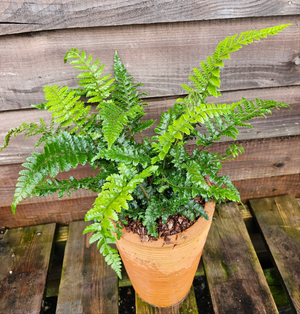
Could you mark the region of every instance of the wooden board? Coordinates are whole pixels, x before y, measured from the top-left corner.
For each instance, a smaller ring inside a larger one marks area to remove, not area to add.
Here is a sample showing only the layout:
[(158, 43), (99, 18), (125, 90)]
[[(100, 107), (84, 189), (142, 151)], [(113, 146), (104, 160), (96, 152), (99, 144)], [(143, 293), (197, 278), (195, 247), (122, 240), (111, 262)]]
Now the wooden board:
[(183, 3), (179, 1), (165, 0), (158, 3), (153, 0), (144, 1), (132, 0), (123, 1), (119, 0), (111, 1), (106, 0), (99, 3), (92, 1), (76, 1), (68, 0), (54, 3), (46, 0), (42, 1), (24, 1), (9, 0), (1, 4), (0, 11), (0, 35), (49, 29), (101, 26), (123, 25), (132, 24), (144, 24), (170, 22), (233, 18), (250, 17), (260, 17), (281, 15), (295, 15), (300, 13), (300, 1), (296, 0), (288, 2), (283, 0), (268, 2), (261, 0), (255, 2), (255, 4), (245, 0), (240, 0), (238, 7), (234, 1), (222, 2), (216, 0), (212, 1), (196, 1), (188, 0)]
[[(266, 89), (259, 89), (246, 91), (230, 92), (225, 92), (222, 96), (217, 99), (219, 103), (230, 103), (241, 100), (242, 96), (252, 101), (256, 97), (262, 99), (273, 99), (279, 102), (283, 101), (291, 105), (292, 110), (288, 109), (274, 110), (272, 115), (268, 115), (266, 119), (262, 117), (257, 118), (250, 122), (255, 129), (244, 128), (240, 128), (239, 140), (243, 140), (283, 136), (300, 135), (300, 102), (299, 98), (300, 90), (300, 86), (295, 87), (290, 87)], [(48, 112), (33, 109), (29, 110), (9, 111), (0, 113), (0, 146), (2, 147), (6, 135), (9, 130), (19, 126), (24, 122), (28, 123), (33, 122), (39, 124), (39, 120), (43, 118), (48, 126), (49, 126), (51, 116)], [(17, 137), (12, 137), (9, 146), (0, 153), (0, 165), (18, 163), (24, 162), (33, 150), (42, 152), (42, 147), (37, 148), (33, 148), (39, 137), (36, 136), (25, 139), (20, 135)], [(167, 99), (159, 99), (149, 101), (149, 106), (146, 105), (147, 119), (153, 119), (157, 120), (154, 126), (144, 132), (145, 136), (154, 136), (154, 129), (160, 120), (161, 113), (168, 110), (174, 103), (176, 99)], [(222, 137), (220, 141), (230, 141), (231, 139), (227, 137)], [(97, 111), (93, 107), (91, 112)]]
[(250, 204), (256, 218), (259, 226), (263, 234), (274, 261), (279, 271), (296, 312), (296, 313), (300, 313), (300, 261), (299, 257), (300, 251), (300, 207), (298, 203), (292, 195), (286, 195), (284, 196), (271, 198), (257, 199), (250, 200)]
[[(10, 205), (13, 199), (14, 192), (19, 174), (20, 170), (23, 169), (22, 165), (14, 164), (16, 165), (12, 165), (0, 166), (0, 193), (1, 197), (0, 202), (0, 207), (6, 206)], [(35, 197), (29, 198), (23, 201), (22, 204), (44, 203), (47, 202), (60, 200), (60, 201), (64, 200), (77, 199), (89, 197), (97, 198), (97, 193), (92, 192), (87, 190), (82, 189), (76, 191), (72, 193), (70, 197), (65, 194), (62, 198), (58, 198), (58, 193), (51, 194), (45, 197)], [(99, 172), (94, 170), (88, 165), (85, 166), (80, 166), (77, 168), (64, 173), (60, 173), (57, 177), (58, 180), (65, 179), (69, 179), (70, 176), (73, 176), (77, 179), (85, 178), (91, 175), (94, 176)]]
[(207, 239), (203, 253), (203, 259), (204, 267), (214, 309), (216, 314), (229, 313), (242, 313), (246, 314), (259, 313), (278, 313), (278, 312), (252, 244), (246, 228), (238, 209), (234, 203), (228, 203), (221, 206), (217, 205), (215, 210), (214, 219)]
[[(256, 139), (245, 141), (237, 141), (233, 143), (237, 144), (238, 143), (242, 145), (245, 151), (244, 154), (239, 155), (236, 159), (224, 162), (223, 167), (220, 171), (220, 175), (229, 175), (232, 181), (253, 179), (258, 178), (270, 177), (300, 173), (300, 136), (296, 136), (294, 137), (282, 137), (278, 138)], [(228, 148), (228, 143), (216, 143), (208, 149), (211, 153), (224, 153)], [(197, 146), (187, 146), (187, 151), (190, 152)]]
[(1, 73), (0, 78), (0, 108), (19, 108), (44, 101), (43, 86), (56, 83), (60, 85), (66, 84), (70, 87), (76, 86), (76, 76), (78, 72), (69, 65), (64, 65), (63, 60), (66, 51), (73, 47), (85, 50), (106, 65), (103, 74), (112, 73), (113, 57), (116, 49), (132, 77), (145, 84), (141, 89), (151, 97), (174, 95), (180, 95), (184, 93), (181, 84), (188, 83), (188, 75), (192, 73), (192, 68), (196, 66), (209, 55), (213, 53), (218, 42), (228, 36), (245, 30), (258, 29), (286, 23), (295, 23), (280, 34), (246, 47), (232, 55), (232, 60), (226, 60), (226, 65), (221, 74), (222, 83), (221, 91), (235, 90), (294, 85), (300, 85), (299, 45), (300, 35), (298, 25), (298, 16), (280, 17), (261, 19), (239, 19), (234, 23), (230, 20), (226, 20), (174, 23), (112, 27), (73, 29), (28, 33), (17, 35), (0, 36)]
[(300, 197), (300, 173), (296, 174), (283, 176), (260, 178), (253, 179), (233, 181), (233, 183), (238, 190), (240, 194), (242, 201), (245, 202), (251, 199), (256, 198), (261, 198), (265, 197), (278, 196), (287, 194), (291, 194), (296, 197)]
[(17, 314), (30, 313), (40, 313), (41, 309), (47, 274), (55, 231), (55, 224), (50, 224), (16, 229), (11, 229), (6, 231), (4, 237), (0, 242), (0, 313), (13, 313)]
[[(83, 219), (86, 213), (93, 205), (95, 197), (81, 197), (83, 198), (49, 201), (43, 202), (41, 197), (40, 202), (36, 203), (22, 205), (22, 203), (17, 207), (15, 216), (12, 214), (10, 206), (0, 207), (0, 213), (1, 217), (0, 224), (0, 228), (4, 227), (15, 228), (13, 227), (27, 226), (46, 223), (56, 222), (60, 224), (65, 224), (74, 221)], [(296, 197), (300, 197), (300, 174), (295, 174), (291, 175), (279, 176), (245, 180), (233, 181), (233, 183), (240, 193), (242, 201), (246, 202), (250, 199), (264, 197), (292, 194)]]
[(59, 289), (59, 293), (56, 314), (83, 313), (97, 314), (106, 313), (118, 313), (118, 279), (114, 271), (106, 263), (103, 256), (98, 252), (96, 244), (90, 245), (89, 242), (90, 235), (82, 235), (83, 229), (89, 224), (83, 221), (71, 222), (69, 228), (69, 233), (65, 251), (61, 281)]
[(0, 220), (0, 228), (3, 227), (13, 228), (23, 226), (28, 226), (46, 223), (56, 222), (60, 224), (66, 224), (73, 221), (83, 220), (87, 211), (92, 208), (95, 198), (96, 197), (81, 197), (83, 198), (64, 200), (59, 200), (42, 203), (44, 202), (23, 205), (19, 205), (16, 210), (16, 215), (12, 214), (10, 206), (0, 208), (1, 219)]
[(136, 293), (136, 314), (198, 314), (198, 310), (195, 295), (193, 285), (188, 295), (185, 300), (178, 305), (172, 307), (166, 308), (160, 308), (154, 307), (140, 299)]
[[(230, 175), (232, 181), (287, 175), (292, 175), (300, 172), (300, 136), (290, 137), (263, 139), (258, 140), (244, 141), (238, 142), (245, 148), (245, 153), (241, 155), (236, 159), (232, 161), (224, 162), (219, 175)], [(18, 163), (13, 165), (6, 165), (0, 166), (0, 191), (1, 197), (0, 204), (0, 208), (10, 206), (13, 200), (14, 193), (19, 173), (23, 167)], [(97, 174), (97, 170), (92, 170), (90, 166), (81, 166), (76, 169), (73, 169), (68, 172), (59, 174), (58, 179), (68, 179), (71, 175), (78, 179)], [(20, 204), (31, 204), (51, 202), (58, 200), (58, 193), (54, 193), (42, 198), (34, 197), (27, 199)], [(72, 193), (70, 197), (64, 195), (59, 201), (92, 197), (96, 197), (97, 193), (85, 190), (79, 190)], [(224, 153), (228, 147), (228, 143), (216, 143), (209, 150), (214, 153)], [(191, 153), (195, 146), (187, 146), (187, 151)]]

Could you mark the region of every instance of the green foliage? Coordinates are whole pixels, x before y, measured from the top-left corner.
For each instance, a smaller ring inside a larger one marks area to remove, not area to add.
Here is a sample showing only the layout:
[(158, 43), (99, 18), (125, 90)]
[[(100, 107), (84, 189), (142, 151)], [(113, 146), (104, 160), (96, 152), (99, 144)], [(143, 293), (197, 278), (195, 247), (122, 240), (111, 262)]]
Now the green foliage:
[(108, 143), (109, 149), (115, 141), (119, 136), (123, 130), (124, 126), (125, 126), (129, 123), (129, 119), (134, 117), (142, 111), (143, 107), (136, 105), (130, 108), (126, 111), (119, 107), (113, 103), (107, 103), (105, 107), (100, 111), (100, 115), (103, 120), (103, 130), (105, 139)]
[[(48, 130), (45, 123), (43, 119), (40, 119), (40, 127), (39, 125), (35, 123), (31, 123), (29, 124), (25, 122), (23, 123), (19, 126), (10, 130), (5, 137), (4, 141), (4, 145), (1, 149), (0, 147), (0, 152), (5, 148), (7, 147), (10, 141), (11, 137), (12, 136), (16, 137), (18, 135), (26, 131), (26, 132), (23, 137), (26, 138), (37, 135), (38, 134), (51, 134), (52, 136), (51, 130), (51, 126), (49, 132)], [(38, 146), (37, 144), (35, 147)]]
[(39, 185), (45, 180), (47, 176), (54, 177), (61, 171), (69, 171), (72, 167), (76, 168), (80, 162), (83, 166), (88, 162), (90, 162), (93, 157), (93, 149), (91, 141), (87, 136), (72, 135), (67, 132), (61, 132), (60, 134), (48, 139), (44, 146), (44, 153), (32, 153), (32, 156), (27, 158), (27, 161), (21, 165), (26, 168), (25, 170), (21, 170), (19, 174), (21, 175), (18, 179), (17, 187), (15, 191), (13, 204), (12, 205), (12, 211), (14, 212), (17, 205), (22, 199), (26, 199), (35, 189)]
[[(113, 234), (114, 227), (111, 220), (118, 221), (118, 214), (122, 208), (127, 209), (128, 207), (127, 201), (129, 201), (133, 199), (131, 195), (137, 185), (141, 183), (146, 178), (152, 175), (152, 173), (159, 167), (155, 166), (151, 166), (145, 169), (139, 174), (137, 172), (134, 168), (128, 167), (124, 164), (120, 164), (118, 168), (120, 174), (113, 174), (106, 179), (107, 181), (102, 187), (101, 193), (99, 194), (94, 203), (94, 207), (88, 211), (85, 217), (85, 220), (97, 220), (102, 229), (100, 231), (98, 227), (93, 230), (89, 229), (90, 231), (94, 231), (94, 238), (98, 240), (98, 247), (101, 247), (100, 252), (104, 255), (118, 275), (121, 279), (121, 264), (116, 256), (117, 252), (109, 247), (107, 244), (112, 243), (116, 243), (116, 240)], [(103, 235), (104, 232), (105, 238)]]
[[(80, 97), (75, 95), (77, 93), (74, 91), (69, 92), (68, 87), (60, 87), (56, 85), (52, 86), (45, 86), (45, 97), (47, 101), (47, 110), (53, 112), (52, 117), (56, 118), (54, 122), (59, 123), (61, 127), (67, 127), (71, 125), (75, 125), (74, 129), (72, 129), (71, 133), (74, 133), (80, 130), (86, 121), (87, 120), (87, 116), (90, 110), (90, 106), (86, 107), (82, 101), (78, 101)], [(79, 134), (85, 134), (84, 129)]]
[[(198, 92), (202, 94), (204, 98), (209, 95), (215, 96), (216, 97), (220, 96), (220, 92), (217, 91), (217, 87), (220, 87), (220, 67), (224, 67), (223, 59), (230, 59), (230, 53), (239, 50), (243, 45), (247, 45), (251, 43), (255, 40), (260, 40), (261, 38), (265, 38), (269, 35), (274, 35), (276, 34), (291, 24), (287, 24), (268, 28), (257, 31), (258, 30), (248, 31), (244, 32), (239, 35), (229, 36), (219, 43), (215, 51), (212, 56), (208, 56), (206, 62), (200, 62), (201, 69), (194, 68), (194, 75), (190, 75), (190, 79), (193, 84)], [(185, 85), (182, 87), (190, 93), (193, 89)]]
[[(141, 83), (136, 83), (128, 73), (116, 52), (114, 58), (114, 79), (109, 75), (103, 75), (104, 65), (100, 65), (98, 59), (92, 62), (92, 56), (71, 48), (66, 54), (64, 61), (69, 61), (81, 73), (77, 76), (80, 88), (76, 89), (55, 85), (44, 87), (46, 102), (32, 107), (53, 113), (49, 128), (41, 118), (40, 125), (33, 123), (24, 123), (8, 132), (1, 150), (9, 144), (10, 138), (23, 133), (25, 137), (39, 135), (36, 146), (43, 145), (43, 153), (34, 152), (23, 165), (25, 169), (20, 172), (12, 206), (13, 212), (20, 201), (30, 196), (45, 196), (57, 192), (59, 197), (69, 195), (80, 188), (99, 193), (92, 208), (87, 213), (85, 219), (93, 222), (83, 232), (93, 232), (89, 243), (95, 242), (108, 263), (121, 278), (121, 260), (116, 250), (110, 246), (121, 236), (121, 223), (127, 217), (142, 221), (149, 235), (158, 237), (157, 222), (160, 218), (164, 224), (170, 215), (180, 214), (193, 220), (197, 217), (208, 218), (204, 208), (194, 200), (200, 196), (207, 201), (214, 200), (218, 202), (230, 200), (240, 202), (239, 193), (227, 176), (218, 176), (223, 161), (234, 159), (245, 151), (239, 143), (229, 143), (228, 148), (222, 154), (210, 153), (206, 148), (225, 137), (235, 141), (241, 127), (253, 128), (249, 123), (251, 119), (271, 113), (273, 109), (289, 107), (286, 103), (257, 99), (253, 102), (245, 99), (231, 104), (221, 104), (209, 103), (205, 100), (208, 95), (217, 97), (221, 94), (217, 89), (220, 85), (220, 67), (224, 66), (223, 59), (229, 59), (230, 53), (256, 40), (277, 33), (289, 25), (281, 25), (257, 31), (250, 31), (237, 35), (231, 36), (220, 42), (212, 56), (207, 57), (206, 61), (200, 63), (200, 68), (194, 68), (194, 73), (190, 78), (195, 88), (183, 85), (188, 94), (185, 98), (177, 100), (173, 107), (162, 113), (160, 121), (155, 129), (156, 135), (151, 138), (143, 135), (143, 131), (152, 126), (155, 121), (146, 119), (145, 104), (138, 89)], [(97, 175), (79, 179), (72, 176), (67, 180), (60, 180), (56, 178), (59, 172), (66, 172), (75, 167), (88, 164), (94, 169), (98, 169)], [(191, 140), (195, 140), (198, 146), (189, 156), (184, 147)], [(90, 103), (97, 103), (96, 112), (91, 113), (91, 108), (83, 103), (82, 96)]]
[(205, 124), (209, 119), (212, 119), (221, 115), (230, 114), (234, 110), (238, 103), (236, 103), (229, 105), (225, 104), (217, 105), (213, 103), (211, 104), (200, 104), (196, 106), (192, 109), (187, 108), (186, 113), (182, 114), (179, 118), (173, 121), (168, 127), (167, 131), (158, 137), (158, 143), (153, 143), (154, 150), (159, 154), (151, 161), (154, 163), (158, 161), (163, 159), (167, 154), (173, 143), (177, 140), (183, 140), (183, 134), (189, 135), (194, 128), (192, 124), (199, 123)]
[(99, 62), (98, 58), (95, 62), (92, 62), (92, 56), (90, 55), (86, 58), (86, 53), (83, 51), (80, 53), (78, 49), (71, 48), (66, 54), (64, 58), (64, 61), (66, 64), (67, 60), (74, 59), (70, 63), (75, 69), (84, 70), (76, 77), (80, 79), (78, 83), (80, 86), (84, 88), (87, 97), (91, 97), (87, 102), (94, 102), (101, 103), (105, 99), (110, 96), (114, 79), (110, 79), (110, 75), (101, 76), (104, 69), (104, 65), (99, 66)]

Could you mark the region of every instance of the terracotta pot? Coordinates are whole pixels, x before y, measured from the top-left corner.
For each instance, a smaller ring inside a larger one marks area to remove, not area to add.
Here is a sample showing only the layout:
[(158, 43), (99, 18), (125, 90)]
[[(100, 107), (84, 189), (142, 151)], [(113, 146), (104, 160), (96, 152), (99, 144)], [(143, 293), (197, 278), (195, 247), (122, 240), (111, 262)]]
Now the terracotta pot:
[(170, 241), (164, 241), (164, 238), (160, 238), (156, 241), (146, 242), (142, 243), (140, 237), (136, 234), (124, 232), (120, 240), (117, 241), (117, 246), (129, 277), (136, 292), (141, 299), (152, 305), (159, 307), (170, 307), (182, 301), (188, 293), (191, 287), (211, 224), (215, 206), (214, 202), (205, 203), (205, 209), (209, 217), (209, 221), (203, 218), (198, 219), (196, 223), (183, 232), (175, 235), (169, 236)]

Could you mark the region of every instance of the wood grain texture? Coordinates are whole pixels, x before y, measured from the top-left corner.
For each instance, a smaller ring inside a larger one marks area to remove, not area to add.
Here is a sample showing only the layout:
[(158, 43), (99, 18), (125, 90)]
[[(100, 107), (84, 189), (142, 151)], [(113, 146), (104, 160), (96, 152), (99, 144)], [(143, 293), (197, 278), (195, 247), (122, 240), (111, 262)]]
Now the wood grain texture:
[[(65, 224), (72, 221), (83, 220), (86, 213), (89, 209), (91, 209), (95, 199), (95, 197), (84, 197), (76, 199), (71, 199), (42, 202), (42, 199), (37, 203), (28, 204), (22, 205), (22, 202), (18, 207), (15, 215), (12, 214), (10, 206), (0, 207), (0, 229), (4, 227), (14, 228), (17, 227), (28, 226), (46, 223), (56, 222), (60, 224)], [(246, 203), (249, 199), (290, 194), (300, 198), (300, 174), (295, 174), (293, 175), (280, 176), (234, 181), (232, 181), (240, 193), (242, 201)]]
[(271, 198), (257, 199), (250, 200), (250, 204), (260, 228), (266, 241), (268, 247), (272, 255), (274, 261), (279, 271), (296, 312), (296, 313), (300, 313), (300, 207), (294, 196), (290, 195), (286, 195), (284, 196)]
[(15, 216), (11, 213), (11, 206), (1, 207), (0, 212), (1, 217), (0, 222), (0, 227), (17, 228), (15, 227), (28, 226), (56, 222), (60, 224), (66, 224), (73, 221), (83, 220), (87, 211), (92, 208), (95, 198), (96, 197), (83, 197), (76, 199), (58, 200), (21, 205), (18, 206)]
[(278, 312), (252, 244), (246, 228), (238, 209), (234, 203), (228, 203), (221, 206), (216, 206), (213, 222), (208, 236), (203, 254), (203, 261), (214, 310), (216, 314), (229, 313), (242, 313), (246, 314), (261, 313), (278, 313)]
[(254, 3), (244, 0), (239, 1), (239, 6), (233, 1), (226, 2), (201, 0), (197, 1), (188, 0), (183, 2), (178, 0), (166, 0), (157, 2), (153, 0), (143, 0), (145, 1), (131, 0), (124, 1), (118, 0), (108, 0), (99, 2), (91, 1), (77, 1), (71, 0), (56, 2), (46, 0), (40, 1), (36, 0), (32, 1), (25, 0), (21, 1), (12, 0), (8, 0), (0, 4), (0, 35), (54, 29), (100, 26), (126, 25), (131, 24), (144, 24), (201, 20), (239, 18), (244, 17), (257, 17), (294, 15), (300, 13), (300, 4), (299, 0), (288, 2), (283, 0), (273, 1), (269, 1), (259, 0)]
[[(257, 178), (270, 177), (295, 174), (300, 173), (300, 135), (293, 137), (288, 137), (264, 139), (245, 141), (238, 141), (245, 148), (245, 153), (234, 160), (223, 163), (223, 167), (220, 171), (220, 175), (229, 175), (232, 181), (253, 179)], [(21, 164), (14, 164), (12, 165), (4, 165), (0, 166), (0, 195), (1, 193), (0, 207), (6, 207), (11, 205), (19, 173), (23, 168)], [(64, 196), (58, 200), (58, 193), (51, 194), (45, 197), (36, 197), (28, 198), (19, 205), (32, 204), (42, 204), (57, 201), (68, 201), (72, 199), (77, 199), (91, 197), (96, 198), (97, 193), (85, 190), (79, 190), (72, 193), (70, 197)], [(59, 179), (68, 179), (71, 175), (78, 179), (97, 174), (97, 170), (93, 170), (89, 165), (82, 166), (64, 173), (60, 173), (57, 177)], [(208, 150), (212, 153), (224, 153), (228, 147), (228, 143), (216, 143)], [(191, 153), (196, 146), (191, 145), (187, 147), (187, 152)]]
[(103, 256), (99, 252), (96, 244), (90, 245), (89, 240), (90, 235), (82, 235), (83, 230), (89, 223), (82, 221), (70, 223), (69, 229), (69, 233), (65, 251), (61, 281), (59, 291), (56, 314), (83, 313), (97, 314), (112, 313), (118, 313), (118, 279), (116, 274), (106, 263)]
[[(1, 194), (0, 207), (10, 205), (13, 198), (15, 188), (17, 181), (19, 171), (24, 168), (20, 165), (15, 164), (10, 166), (0, 166), (0, 192)], [(97, 194), (91, 191), (83, 190), (84, 189), (73, 192), (69, 198), (66, 194), (60, 199), (58, 197), (58, 193), (51, 194), (45, 197), (34, 197), (26, 199), (21, 203), (25, 204), (42, 203), (60, 200), (78, 199), (86, 197), (92, 197), (96, 198)], [(80, 166), (76, 169), (73, 169), (68, 172), (64, 173), (60, 173), (57, 177), (59, 179), (68, 179), (72, 174), (76, 179), (80, 179), (91, 175), (95, 176), (98, 172), (87, 165), (88, 166)]]
[(195, 295), (193, 286), (192, 286), (190, 291), (184, 301), (179, 304), (172, 307), (166, 308), (160, 308), (154, 307), (149, 304), (145, 302), (136, 295), (138, 294), (135, 295), (136, 305), (136, 314), (198, 314), (198, 310)]
[(26, 313), (35, 314), (40, 313), (42, 305), (42, 301), (45, 287), (47, 274), (55, 231), (55, 224), (49, 224), (30, 227), (7, 230), (3, 238), (0, 243), (0, 311), (2, 313), (10, 313), (21, 314)]
[[(259, 89), (244, 91), (225, 92), (222, 96), (217, 99), (217, 103), (230, 103), (241, 100), (242, 96), (252, 101), (256, 97), (262, 99), (273, 99), (279, 102), (285, 102), (291, 105), (292, 111), (288, 108), (279, 110), (274, 110), (272, 115), (268, 115), (266, 119), (262, 117), (257, 118), (250, 122), (255, 129), (243, 128), (239, 128), (240, 134), (237, 139), (243, 140), (283, 136), (300, 135), (300, 86), (295, 87), (289, 87), (265, 89)], [(51, 116), (50, 113), (39, 110), (31, 109), (25, 110), (0, 112), (0, 145), (3, 145), (5, 136), (10, 129), (17, 127), (24, 122), (28, 123), (33, 122), (39, 124), (39, 120), (43, 118), (49, 126)], [(23, 163), (33, 150), (43, 152), (41, 147), (33, 149), (34, 145), (38, 140), (39, 136), (30, 137), (26, 139), (20, 135), (17, 137), (12, 137), (9, 146), (0, 153), (0, 165), (6, 164)], [(145, 130), (144, 135), (151, 136), (155, 134), (154, 129), (160, 120), (161, 113), (166, 111), (173, 106), (175, 99), (171, 98), (151, 99), (145, 109), (147, 113), (147, 119), (153, 119), (157, 121), (152, 128)], [(220, 141), (230, 141), (231, 139), (223, 136)], [(96, 112), (94, 105), (91, 110), (92, 113)]]
[(244, 203), (251, 199), (268, 197), (277, 196), (288, 194), (294, 195), (296, 197), (300, 197), (300, 173), (296, 174), (283, 176), (260, 178), (253, 179), (233, 181), (233, 183), (240, 193), (241, 199)]
[[(232, 181), (253, 179), (256, 178), (270, 177), (300, 173), (300, 136), (296, 136), (294, 137), (268, 138), (269, 139), (256, 139), (245, 141), (237, 141), (231, 143), (239, 143), (244, 147), (245, 153), (240, 155), (236, 159), (224, 162), (223, 167), (220, 171), (220, 175), (229, 175)], [(216, 143), (208, 149), (211, 153), (220, 153), (225, 152), (228, 147), (228, 143)], [(187, 147), (187, 151), (190, 152), (197, 146), (191, 145)]]
[(66, 84), (70, 87), (75, 87), (77, 83), (75, 78), (78, 72), (69, 65), (64, 65), (63, 58), (67, 50), (74, 47), (92, 54), (94, 58), (98, 57), (101, 64), (107, 64), (103, 74), (112, 73), (114, 51), (117, 50), (122, 60), (135, 80), (145, 83), (141, 90), (148, 93), (149, 97), (154, 97), (184, 94), (181, 84), (188, 83), (188, 75), (192, 73), (192, 68), (196, 66), (209, 55), (213, 53), (218, 42), (228, 36), (243, 31), (251, 29), (259, 29), (285, 23), (295, 23), (279, 34), (246, 47), (232, 55), (232, 60), (227, 61), (221, 73), (222, 84), (221, 91), (282, 86), (299, 85), (300, 81), (300, 33), (298, 23), (299, 16), (273, 17), (261, 19), (246, 19), (209, 21), (143, 25), (58, 30), (4, 36), (0, 37), (1, 70), (0, 79), (0, 108), (18, 109), (33, 103), (39, 103), (44, 100), (43, 91), (44, 86), (56, 83), (60, 85)]

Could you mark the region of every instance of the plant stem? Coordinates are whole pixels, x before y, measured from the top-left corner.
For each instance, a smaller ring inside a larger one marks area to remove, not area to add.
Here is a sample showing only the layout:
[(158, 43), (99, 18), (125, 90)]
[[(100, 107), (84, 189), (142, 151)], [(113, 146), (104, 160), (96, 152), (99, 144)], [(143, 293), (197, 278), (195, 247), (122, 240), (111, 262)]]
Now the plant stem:
[(140, 132), (140, 136), (141, 136), (142, 143), (144, 143), (144, 138), (142, 134), (142, 132)]
[(150, 201), (151, 199), (149, 195), (144, 188), (141, 183), (139, 185), (147, 199)]

